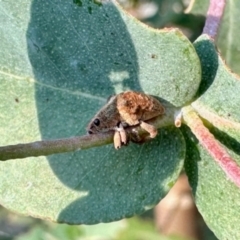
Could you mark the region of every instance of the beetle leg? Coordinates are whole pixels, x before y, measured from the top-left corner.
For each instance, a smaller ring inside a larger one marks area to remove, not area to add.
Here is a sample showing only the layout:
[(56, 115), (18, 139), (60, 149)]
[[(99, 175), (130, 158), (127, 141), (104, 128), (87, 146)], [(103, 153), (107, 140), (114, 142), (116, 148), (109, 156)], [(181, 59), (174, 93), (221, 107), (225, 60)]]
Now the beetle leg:
[(115, 127), (114, 140), (114, 145), (116, 149), (122, 148), (121, 147), (122, 143), (125, 144), (127, 143), (127, 136), (126, 132), (121, 123), (120, 123), (118, 127)]
[(119, 131), (115, 130), (114, 135), (113, 142), (114, 140), (114, 145), (115, 149), (117, 149), (121, 148), (121, 139)]
[(156, 128), (154, 126), (142, 121), (140, 123), (140, 127), (147, 131), (150, 135), (151, 138), (155, 138), (158, 132)]

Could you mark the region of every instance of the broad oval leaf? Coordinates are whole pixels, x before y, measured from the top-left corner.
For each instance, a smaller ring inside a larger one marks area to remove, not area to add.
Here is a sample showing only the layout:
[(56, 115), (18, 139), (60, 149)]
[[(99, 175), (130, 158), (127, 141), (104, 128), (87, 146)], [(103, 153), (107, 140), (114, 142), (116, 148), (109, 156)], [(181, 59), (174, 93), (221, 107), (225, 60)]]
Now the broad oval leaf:
[[(237, 163), (240, 164), (240, 153), (239, 149), (240, 143), (240, 126), (239, 122), (240, 118), (239, 103), (240, 82), (237, 76), (231, 73), (220, 58), (212, 41), (208, 36), (202, 35), (194, 44), (199, 55), (202, 67), (202, 82), (199, 89), (199, 97), (192, 105), (201, 117), (208, 121), (210, 130), (215, 137)], [(226, 174), (222, 169), (203, 147), (201, 146), (187, 128), (184, 132), (187, 148), (185, 167), (196, 201), (197, 206), (207, 224), (219, 239), (239, 239), (240, 235), (238, 230), (240, 215), (238, 214), (239, 206), (240, 189), (232, 182), (227, 178)]]
[(180, 131), (174, 127), (162, 130), (156, 139), (142, 145), (130, 144), (130, 146), (121, 149), (117, 152), (112, 145), (77, 153), (56, 155), (46, 158), (30, 158), (14, 161), (9, 161), (0, 165), (1, 177), (1, 204), (6, 207), (15, 211), (37, 217), (45, 218), (60, 222), (65, 222), (73, 224), (78, 224), (82, 223), (89, 224), (113, 221), (142, 212), (154, 206), (162, 198), (172, 186), (176, 180), (182, 168), (183, 162), (185, 155), (185, 143)]
[(231, 122), (240, 123), (240, 112), (239, 108), (240, 96), (239, 94), (240, 90), (240, 80), (238, 76), (230, 72), (217, 52), (213, 42), (207, 35), (203, 35), (198, 38), (194, 44), (199, 55), (201, 61), (202, 67), (202, 81), (199, 90), (199, 97), (192, 105), (200, 114), (203, 117), (212, 123), (214, 121), (208, 112), (210, 112), (222, 119)]
[[(0, 119), (1, 145), (35, 141), (41, 139), (51, 139), (84, 134), (87, 123), (110, 95), (128, 89), (137, 90), (161, 97), (177, 106), (181, 106), (191, 101), (198, 88), (201, 74), (198, 56), (190, 42), (177, 30), (173, 29), (160, 31), (151, 29), (141, 24), (110, 2), (84, 1), (55, 1), (47, 2), (37, 0), (19, 5), (11, 2), (1, 2), (2, 11), (0, 16), (6, 26), (2, 28), (3, 39), (1, 50), (3, 56), (0, 60), (0, 85), (1, 112)], [(75, 223), (91, 223), (112, 221), (141, 212), (157, 203), (166, 193), (175, 181), (182, 167), (185, 150), (184, 141), (179, 129), (167, 128), (160, 132), (156, 139), (141, 146), (132, 144), (116, 152), (111, 145), (90, 150), (47, 157), (31, 158), (0, 163), (1, 203), (8, 208), (18, 212), (62, 222)]]
[[(187, 150), (185, 164), (185, 169), (188, 176), (189, 182), (192, 188), (198, 210), (199, 210), (207, 224), (219, 239), (240, 239), (239, 226), (239, 218), (240, 220), (239, 207), (240, 189), (232, 182), (226, 178), (226, 174), (216, 162), (197, 141), (190, 131), (185, 128), (184, 134), (186, 141)], [(225, 145), (227, 143), (228, 148), (224, 147), (239, 165), (240, 163), (240, 154), (239, 150), (240, 134), (233, 139), (226, 134), (218, 130), (213, 128), (212, 131), (220, 142)]]

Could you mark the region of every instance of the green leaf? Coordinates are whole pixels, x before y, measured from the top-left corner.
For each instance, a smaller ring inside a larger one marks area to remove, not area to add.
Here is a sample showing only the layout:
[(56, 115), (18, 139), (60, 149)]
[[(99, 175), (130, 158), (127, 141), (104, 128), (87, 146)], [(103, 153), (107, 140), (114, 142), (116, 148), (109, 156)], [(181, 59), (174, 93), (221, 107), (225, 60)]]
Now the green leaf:
[(240, 1), (230, 0), (226, 2), (226, 8), (225, 6), (223, 21), (222, 19), (218, 35), (217, 44), (223, 57), (226, 62), (231, 68), (231, 70), (238, 74), (240, 74), (239, 62), (240, 62), (240, 57), (239, 40), (238, 42), (239, 37), (239, 33), (240, 23), (239, 19), (240, 11)]
[[(202, 35), (194, 44), (199, 55), (202, 67), (202, 81), (199, 91), (200, 96), (192, 105), (201, 117), (208, 121), (206, 123), (215, 137), (237, 163), (240, 164), (240, 153), (239, 149), (240, 143), (240, 126), (239, 121), (240, 117), (239, 104), (239, 100), (240, 83), (237, 77), (231, 73), (219, 56), (212, 41), (208, 36)], [(240, 196), (240, 190), (233, 182), (226, 178), (226, 174), (219, 165), (199, 143), (186, 127), (183, 132), (187, 143), (187, 151), (185, 163), (185, 168), (191, 185), (198, 209), (203, 216), (207, 224), (219, 239), (239, 239), (240, 235), (238, 229), (240, 216), (238, 212), (239, 204), (238, 200)]]
[(195, 46), (201, 61), (202, 69), (202, 81), (199, 90), (199, 94), (200, 96), (192, 105), (204, 118), (213, 123), (214, 119), (210, 114), (211, 113), (220, 119), (237, 124), (235, 123), (240, 123), (240, 112), (239, 108), (240, 96), (239, 94), (240, 90), (240, 82), (238, 77), (230, 72), (230, 71), (226, 66), (221, 58), (219, 57), (213, 42), (207, 35), (203, 35), (198, 38), (194, 45)]
[[(240, 23), (239, 19), (240, 9), (240, 2), (233, 0), (226, 1), (226, 5), (224, 10), (224, 14), (219, 27), (216, 44), (224, 60), (234, 73), (240, 74), (240, 70), (239, 65), (240, 60), (239, 37), (239, 33)], [(187, 10), (188, 13), (194, 14), (198, 15), (199, 14), (206, 16), (207, 14), (208, 7), (210, 0), (192, 0), (192, 2)]]
[(79, 153), (56, 155), (50, 157), (46, 160), (43, 158), (32, 159), (32, 158), (21, 160), (21, 162), (13, 161), (9, 161), (1, 165), (1, 203), (8, 208), (23, 213), (60, 222), (93, 224), (99, 222), (107, 222), (130, 216), (150, 208), (160, 200), (172, 186), (176, 180), (182, 168), (185, 152), (184, 141), (178, 129), (173, 128), (171, 129), (165, 129), (160, 132), (157, 138), (141, 146), (134, 144), (117, 151), (111, 146), (102, 147)]
[[(218, 164), (214, 160), (202, 147), (190, 132), (184, 131), (188, 149), (185, 164), (185, 169), (187, 173), (190, 184), (192, 188), (196, 203), (198, 209), (209, 227), (219, 239), (240, 239), (239, 226), (239, 221), (240, 217), (239, 210), (239, 204), (240, 192), (239, 188), (227, 179), (225, 174)], [(216, 129), (212, 129), (212, 131), (221, 143), (229, 143), (227, 149), (229, 153), (235, 160), (240, 165), (240, 154), (239, 150), (240, 134), (234, 141), (225, 134)], [(231, 147), (229, 145), (231, 140)]]
[[(201, 74), (199, 60), (194, 48), (184, 35), (175, 29), (158, 31), (147, 27), (125, 13), (119, 8), (107, 1), (101, 4), (96, 1), (52, 1), (48, 2), (36, 0), (22, 3), (1, 2), (1, 33), (2, 37), (0, 67), (0, 97), (1, 103), (0, 125), (1, 145), (13, 144), (34, 141), (42, 139), (52, 139), (84, 134), (87, 123), (103, 104), (109, 95), (128, 89), (137, 90), (161, 97), (179, 107), (191, 101), (195, 95), (199, 85)], [(116, 152), (111, 145), (84, 151), (46, 157), (32, 158), (1, 163), (0, 168), (0, 200), (3, 205), (11, 210), (25, 214), (60, 222), (78, 223), (92, 223), (112, 221), (141, 212), (157, 203), (167, 192), (176, 180), (182, 168), (185, 151), (185, 144), (180, 131), (174, 128), (167, 128), (160, 131), (158, 137), (152, 141), (143, 145), (132, 144)]]

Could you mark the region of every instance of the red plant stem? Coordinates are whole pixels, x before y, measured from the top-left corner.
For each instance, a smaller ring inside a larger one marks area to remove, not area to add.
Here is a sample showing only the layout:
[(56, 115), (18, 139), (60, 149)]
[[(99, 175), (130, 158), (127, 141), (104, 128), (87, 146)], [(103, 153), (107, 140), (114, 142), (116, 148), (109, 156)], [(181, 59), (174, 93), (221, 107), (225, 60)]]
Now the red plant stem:
[(234, 160), (220, 143), (215, 138), (203, 124), (203, 123), (200, 118), (197, 114), (193, 109), (192, 107), (187, 107), (183, 108), (183, 118), (185, 122), (190, 128), (193, 133), (199, 141), (199, 142), (215, 160), (226, 174), (229, 179), (233, 182), (239, 187), (240, 187), (240, 168)]
[(225, 4), (225, 0), (211, 0), (210, 3), (209, 7), (205, 24), (203, 31), (203, 33), (208, 35), (212, 38), (214, 39), (216, 37), (219, 25), (224, 12)]

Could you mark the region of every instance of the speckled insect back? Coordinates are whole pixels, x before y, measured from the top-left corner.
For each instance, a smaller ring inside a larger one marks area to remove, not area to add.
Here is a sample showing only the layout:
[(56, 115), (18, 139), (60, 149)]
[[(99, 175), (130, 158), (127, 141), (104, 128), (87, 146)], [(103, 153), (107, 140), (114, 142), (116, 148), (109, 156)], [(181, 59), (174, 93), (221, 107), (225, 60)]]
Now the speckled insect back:
[(147, 95), (143, 93), (132, 91), (127, 91), (110, 97), (106, 105), (102, 107), (98, 113), (94, 117), (90, 122), (87, 128), (88, 133), (91, 134), (110, 131), (111, 130), (115, 130), (114, 139), (114, 145), (116, 149), (120, 148), (122, 144), (127, 144), (127, 136), (126, 132), (124, 128), (131, 126), (135, 126), (139, 125), (149, 133), (151, 138), (154, 138), (157, 134), (157, 129), (153, 126), (145, 122), (146, 121), (158, 116), (163, 115), (165, 110), (161, 103), (155, 98), (151, 96)]
[(136, 125), (140, 123), (139, 121), (145, 121), (151, 119), (164, 113), (164, 108), (157, 99), (151, 96), (139, 92), (127, 91), (116, 95), (117, 101), (116, 100), (117, 108), (117, 109), (120, 115), (121, 122), (125, 122), (130, 126)]

